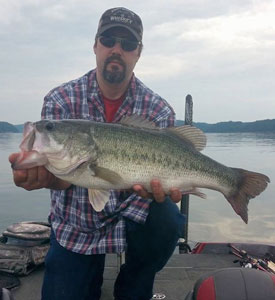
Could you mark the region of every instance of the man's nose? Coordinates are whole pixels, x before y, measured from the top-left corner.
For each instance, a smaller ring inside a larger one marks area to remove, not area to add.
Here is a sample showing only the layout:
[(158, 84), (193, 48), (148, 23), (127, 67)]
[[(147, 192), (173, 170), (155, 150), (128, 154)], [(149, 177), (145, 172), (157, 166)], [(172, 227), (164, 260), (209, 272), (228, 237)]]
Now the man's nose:
[(113, 47), (112, 48), (112, 53), (119, 54), (121, 54), (123, 50), (122, 50), (120, 42), (117, 41)]

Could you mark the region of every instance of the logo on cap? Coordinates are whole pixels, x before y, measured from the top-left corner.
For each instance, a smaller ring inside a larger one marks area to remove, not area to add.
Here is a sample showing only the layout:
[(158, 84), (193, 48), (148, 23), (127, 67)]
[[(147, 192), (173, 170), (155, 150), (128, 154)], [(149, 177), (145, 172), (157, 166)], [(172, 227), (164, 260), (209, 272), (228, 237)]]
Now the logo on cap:
[(103, 32), (113, 27), (120, 26), (125, 28), (129, 30), (135, 37), (138, 41), (142, 41), (143, 27), (142, 22), (139, 16), (133, 12), (127, 9), (122, 7), (117, 7), (119, 8), (113, 8), (108, 10), (104, 12), (100, 19), (97, 32), (97, 36), (101, 35)]

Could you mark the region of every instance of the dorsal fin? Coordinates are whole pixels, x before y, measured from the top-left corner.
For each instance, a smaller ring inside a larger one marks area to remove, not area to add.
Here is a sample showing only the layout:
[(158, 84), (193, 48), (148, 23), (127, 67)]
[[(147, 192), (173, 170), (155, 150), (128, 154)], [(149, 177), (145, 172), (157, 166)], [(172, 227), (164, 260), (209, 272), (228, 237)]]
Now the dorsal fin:
[(193, 126), (187, 125), (182, 126), (178, 127), (162, 128), (158, 128), (153, 122), (143, 118), (142, 116), (138, 115), (132, 115), (130, 116), (124, 116), (119, 122), (120, 124), (133, 127), (151, 129), (160, 130), (164, 130), (169, 132), (184, 140), (186, 142), (192, 145), (196, 150), (200, 151), (204, 149), (206, 145), (206, 137), (204, 133), (199, 129)]
[(199, 128), (192, 126), (188, 125), (184, 125), (184, 126), (168, 128), (167, 130), (168, 132), (173, 134), (182, 139), (186, 142), (192, 145), (197, 151), (201, 151), (205, 148), (206, 144), (206, 135)]
[(125, 116), (118, 122), (123, 125), (136, 127), (141, 128), (154, 129), (158, 129), (154, 123), (153, 122), (143, 118), (142, 116), (138, 115), (133, 115), (129, 116)]

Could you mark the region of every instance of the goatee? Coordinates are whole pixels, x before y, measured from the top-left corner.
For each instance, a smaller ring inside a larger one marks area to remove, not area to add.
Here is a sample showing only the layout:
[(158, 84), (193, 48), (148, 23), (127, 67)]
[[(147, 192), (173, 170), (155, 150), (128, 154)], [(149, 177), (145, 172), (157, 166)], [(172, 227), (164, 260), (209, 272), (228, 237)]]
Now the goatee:
[[(107, 58), (104, 64), (103, 71), (103, 78), (109, 83), (114, 84), (123, 82), (124, 78), (125, 80), (126, 72), (126, 66), (125, 64), (120, 57), (121, 56), (114, 55), (108, 58)], [(120, 70), (117, 66), (113, 66), (111, 70), (107, 70), (107, 67), (110, 62), (114, 61), (118, 63), (122, 66), (122, 70)]]

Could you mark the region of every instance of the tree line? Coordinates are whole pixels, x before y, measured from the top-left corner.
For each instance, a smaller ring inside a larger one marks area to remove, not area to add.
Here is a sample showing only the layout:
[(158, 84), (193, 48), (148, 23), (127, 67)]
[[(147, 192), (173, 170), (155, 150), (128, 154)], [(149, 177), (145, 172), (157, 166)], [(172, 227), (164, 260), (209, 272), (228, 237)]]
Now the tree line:
[[(235, 122), (231, 121), (225, 122), (221, 122), (213, 124), (197, 122), (194, 122), (193, 125), (201, 129), (202, 131), (210, 133), (212, 132), (214, 133), (247, 132), (275, 132), (275, 119), (268, 119), (266, 120), (262, 120), (251, 122), (239, 122), (241, 121)], [(11, 133), (17, 133), (23, 131), (23, 124), (15, 125), (11, 124), (7, 122), (0, 122), (0, 133), (10, 132)], [(176, 126), (180, 126), (184, 125), (184, 121), (180, 120), (176, 120)]]
[[(204, 132), (213, 133), (224, 133), (245, 132), (275, 132), (275, 119), (269, 119), (265, 120), (260, 120), (252, 122), (242, 122), (238, 121), (236, 122), (232, 121), (215, 123), (215, 124), (202, 123), (198, 122), (194, 122), (193, 125), (199, 128)], [(177, 126), (180, 126), (184, 125), (184, 121), (180, 120), (179, 119), (176, 123)]]

